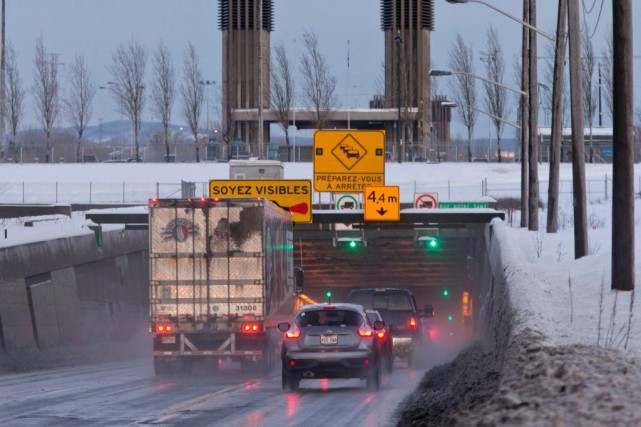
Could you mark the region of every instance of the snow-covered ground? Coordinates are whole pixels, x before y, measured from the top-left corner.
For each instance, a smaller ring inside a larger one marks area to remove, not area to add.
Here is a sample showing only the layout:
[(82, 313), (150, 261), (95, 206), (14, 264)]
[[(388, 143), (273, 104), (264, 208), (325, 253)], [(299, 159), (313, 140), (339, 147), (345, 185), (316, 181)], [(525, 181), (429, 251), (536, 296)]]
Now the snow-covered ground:
[[(633, 305), (633, 292), (611, 292), (611, 246), (612, 242), (611, 165), (585, 165), (588, 188), (589, 256), (574, 260), (573, 215), (571, 203), (571, 164), (562, 164), (561, 171), (560, 231), (554, 234), (545, 233), (546, 210), (539, 211), (539, 232), (520, 229), (518, 211), (510, 223), (495, 223), (495, 231), (503, 247), (502, 256), (516, 318), (514, 329), (515, 340), (506, 357), (506, 366), (501, 370), (498, 393), (473, 411), (459, 416), (457, 422), (463, 425), (527, 424), (548, 425), (632, 425), (639, 421), (638, 386), (641, 382), (641, 311), (640, 304)], [(159, 183), (206, 182), (210, 179), (228, 179), (228, 164), (188, 164), (0, 165), (0, 203), (13, 202), (20, 188), (33, 188), (33, 184), (51, 185), (56, 182), (73, 193), (73, 188), (91, 188), (96, 198), (103, 189), (145, 185), (148, 194), (137, 195), (141, 201), (154, 196)], [(486, 196), (498, 198), (519, 196), (520, 168), (519, 164), (442, 163), (438, 164), (386, 164), (386, 185), (400, 185), (401, 202), (412, 202), (415, 192), (437, 192), (440, 200), (477, 200)], [(50, 238), (61, 232), (89, 232), (79, 214), (70, 220), (55, 216), (49, 221), (35, 224), (30, 231), (20, 226), (22, 220), (2, 220), (0, 227), (7, 230), (7, 237), (0, 240), (0, 247), (18, 244), (40, 238)], [(313, 179), (312, 163), (285, 165), (285, 179)], [(541, 164), (538, 171), (541, 179), (540, 198), (546, 204), (548, 164)], [(637, 199), (635, 218), (635, 241), (640, 242), (641, 213)], [(58, 190), (58, 202), (76, 202), (79, 196)], [(638, 287), (641, 283), (641, 257), (636, 256), (635, 280)], [(39, 201), (50, 203), (51, 190), (39, 195)], [(641, 167), (636, 165), (634, 182), (640, 183)], [(329, 194), (315, 197), (329, 202)]]

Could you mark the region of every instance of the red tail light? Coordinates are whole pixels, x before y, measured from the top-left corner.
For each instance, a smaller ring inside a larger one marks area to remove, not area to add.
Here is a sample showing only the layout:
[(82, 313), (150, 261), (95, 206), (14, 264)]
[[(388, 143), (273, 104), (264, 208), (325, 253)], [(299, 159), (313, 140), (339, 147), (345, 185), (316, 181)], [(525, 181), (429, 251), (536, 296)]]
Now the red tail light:
[(381, 330), (376, 333), (377, 338), (381, 340), (383, 340), (385, 337), (385, 331)]
[(358, 335), (361, 337), (372, 337), (374, 332), (372, 332), (374, 331), (368, 327), (364, 322), (359, 328), (358, 331)]
[(415, 330), (417, 326), (417, 323), (415, 318), (413, 317), (411, 317), (409, 321), (409, 326), (410, 330)]
[(300, 329), (294, 324), (293, 323), (289, 330), (285, 333), (285, 337), (288, 339), (296, 339), (300, 337), (301, 333)]
[(158, 324), (160, 325), (156, 325), (156, 333), (163, 334), (167, 333), (171, 333), (173, 332), (173, 328), (172, 325), (170, 325)]
[(243, 324), (241, 328), (244, 333), (255, 333), (260, 332), (261, 329), (260, 324), (253, 323), (249, 323), (247, 324)]
[(410, 317), (409, 326), (412, 331), (416, 329), (416, 319), (412, 317)]

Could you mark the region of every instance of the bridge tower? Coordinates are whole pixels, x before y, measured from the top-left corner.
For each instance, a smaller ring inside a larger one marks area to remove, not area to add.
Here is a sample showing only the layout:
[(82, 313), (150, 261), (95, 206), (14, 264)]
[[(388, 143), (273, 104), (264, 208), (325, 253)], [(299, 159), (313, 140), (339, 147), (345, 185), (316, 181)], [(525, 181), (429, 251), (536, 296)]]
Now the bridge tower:
[(261, 99), (263, 109), (270, 109), (269, 88), (270, 64), (270, 33), (273, 29), (273, 0), (219, 0), (219, 28), (222, 33), (222, 100), (221, 123), (224, 142), (229, 144), (238, 139), (249, 145), (252, 154), (264, 155), (269, 137), (269, 125), (263, 123), (262, 137), (265, 146), (259, 146), (260, 131), (258, 123), (251, 122), (235, 123), (230, 113), (232, 109), (260, 109)]
[(434, 0), (380, 0), (381, 22), (381, 29), (384, 33), (385, 53), (385, 108), (400, 108), (400, 127), (404, 132), (399, 131), (397, 123), (387, 125), (386, 132), (389, 149), (404, 157), (404, 161), (411, 160), (413, 156), (430, 158), (430, 140), (431, 131), (430, 72), (430, 33), (434, 28)]

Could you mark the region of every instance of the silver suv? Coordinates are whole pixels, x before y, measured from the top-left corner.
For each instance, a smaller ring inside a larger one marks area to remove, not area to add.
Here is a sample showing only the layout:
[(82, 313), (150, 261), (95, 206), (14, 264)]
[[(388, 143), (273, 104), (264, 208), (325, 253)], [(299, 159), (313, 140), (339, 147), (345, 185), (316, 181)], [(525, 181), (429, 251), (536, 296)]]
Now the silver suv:
[(380, 343), (376, 338), (376, 332), (383, 329), (385, 325), (383, 321), (370, 322), (362, 306), (343, 303), (334, 304), (315, 304), (301, 307), (296, 314), (292, 323), (279, 323), (278, 328), (284, 335), (281, 357), (282, 361), (282, 390), (298, 390), (301, 379), (338, 378), (355, 378), (366, 379), (368, 389), (376, 390), (380, 387), (381, 369)]

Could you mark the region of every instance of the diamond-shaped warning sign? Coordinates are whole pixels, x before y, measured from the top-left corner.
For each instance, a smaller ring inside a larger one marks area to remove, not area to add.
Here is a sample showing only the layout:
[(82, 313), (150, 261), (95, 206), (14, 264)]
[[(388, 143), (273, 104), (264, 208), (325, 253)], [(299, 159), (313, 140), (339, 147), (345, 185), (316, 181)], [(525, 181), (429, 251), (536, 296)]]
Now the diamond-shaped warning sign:
[(347, 170), (351, 170), (357, 164), (367, 155), (367, 151), (350, 133), (332, 149), (332, 153), (340, 163), (344, 165)]
[(362, 192), (366, 186), (379, 185), (384, 185), (385, 139), (385, 131), (359, 130), (317, 130), (314, 135), (314, 190), (322, 192)]

